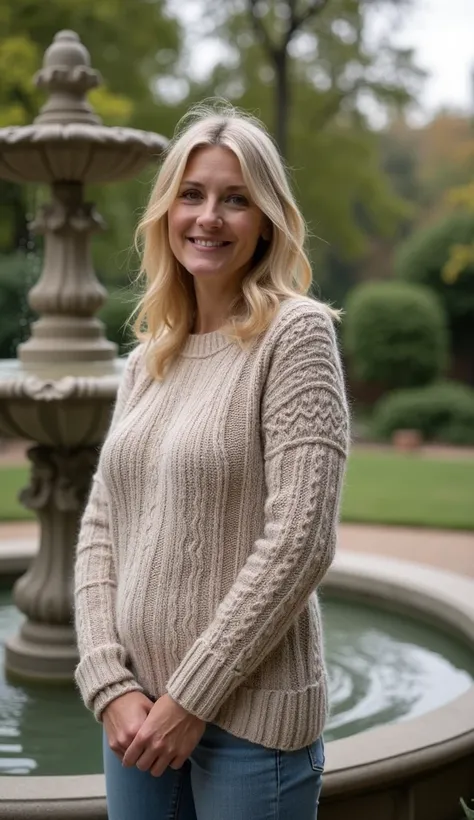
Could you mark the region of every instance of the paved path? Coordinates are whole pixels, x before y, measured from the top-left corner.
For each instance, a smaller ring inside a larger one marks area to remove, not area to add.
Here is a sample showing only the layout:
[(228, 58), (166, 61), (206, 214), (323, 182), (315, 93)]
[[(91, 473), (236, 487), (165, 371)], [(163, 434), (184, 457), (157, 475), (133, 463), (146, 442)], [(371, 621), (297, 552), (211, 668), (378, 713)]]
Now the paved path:
[(474, 577), (474, 533), (403, 527), (356, 525), (345, 524), (340, 527), (340, 549), (373, 553), (434, 566)]
[[(395, 557), (419, 563), (424, 563), (474, 577), (474, 533), (394, 527), (355, 525), (344, 524), (340, 528), (340, 548), (344, 550), (364, 552)], [(3, 547), (10, 550), (13, 540), (23, 547), (37, 540), (38, 530), (36, 523), (19, 523), (0, 524), (0, 555)]]
[[(417, 451), (417, 458), (428, 458), (456, 460), (474, 460), (474, 447), (460, 447), (431, 443), (422, 445)], [(15, 466), (28, 464), (27, 451), (30, 446), (34, 446), (35, 442), (30, 442), (19, 439), (0, 439), (0, 466)], [(394, 452), (393, 446), (388, 444), (357, 442), (351, 446), (352, 451), (369, 453), (376, 452), (389, 454)]]

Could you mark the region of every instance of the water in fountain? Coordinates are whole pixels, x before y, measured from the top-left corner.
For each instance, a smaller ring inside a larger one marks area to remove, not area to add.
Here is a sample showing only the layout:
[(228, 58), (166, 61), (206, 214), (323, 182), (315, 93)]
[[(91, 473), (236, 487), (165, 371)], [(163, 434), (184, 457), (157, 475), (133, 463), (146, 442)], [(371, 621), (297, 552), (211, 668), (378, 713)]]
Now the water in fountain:
[(70, 684), (52, 686), (48, 683), (16, 681), (4, 673), (3, 641), (19, 628), (22, 616), (12, 602), (10, 591), (4, 585), (0, 590), (0, 775), (88, 774), (101, 771), (101, 728), (85, 710), (74, 686)]
[[(442, 705), (464, 693), (474, 682), (474, 653), (458, 641), (405, 615), (401, 616), (358, 603), (331, 597), (324, 599), (323, 607), (326, 635), (326, 650), (332, 710), (324, 737), (329, 740), (345, 737), (375, 726), (407, 720)], [(45, 686), (7, 681), (2, 675), (1, 643), (18, 627), (20, 615), (12, 605), (9, 591), (5, 585), (0, 591), (0, 774), (60, 775), (97, 773), (102, 771), (100, 727), (86, 711), (73, 687)]]

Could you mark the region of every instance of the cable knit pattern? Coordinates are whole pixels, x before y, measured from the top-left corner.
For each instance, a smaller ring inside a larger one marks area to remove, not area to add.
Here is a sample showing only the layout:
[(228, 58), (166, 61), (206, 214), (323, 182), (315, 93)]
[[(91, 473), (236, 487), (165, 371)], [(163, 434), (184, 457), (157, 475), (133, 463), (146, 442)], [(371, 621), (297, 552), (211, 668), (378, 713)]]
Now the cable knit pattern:
[(272, 748), (295, 749), (311, 743), (323, 730), (327, 709), (327, 691), (317, 587), (334, 558), (340, 495), (348, 442), (348, 412), (333, 324), (321, 305), (303, 298), (285, 301), (267, 333), (245, 350), (217, 332), (189, 337), (181, 355), (160, 384), (147, 375), (140, 346), (130, 357), (81, 527), (76, 564), (76, 621), (81, 659), (75, 675), (85, 702), (99, 718), (106, 704), (123, 693), (137, 688), (156, 699), (166, 691), (189, 711), (237, 735)]

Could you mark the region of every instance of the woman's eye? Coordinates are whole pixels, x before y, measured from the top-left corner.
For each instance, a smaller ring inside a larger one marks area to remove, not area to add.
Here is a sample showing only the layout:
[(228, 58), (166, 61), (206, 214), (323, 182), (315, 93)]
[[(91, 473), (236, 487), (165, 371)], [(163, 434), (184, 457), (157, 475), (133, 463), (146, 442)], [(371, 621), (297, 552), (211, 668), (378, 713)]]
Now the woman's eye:
[(233, 195), (229, 197), (229, 201), (231, 201), (233, 205), (234, 204), (240, 206), (247, 206), (248, 204), (248, 200), (242, 195)]
[(180, 195), (180, 198), (189, 200), (193, 201), (200, 198), (201, 195), (199, 191), (195, 189), (189, 189), (191, 190), (187, 190), (183, 191)]

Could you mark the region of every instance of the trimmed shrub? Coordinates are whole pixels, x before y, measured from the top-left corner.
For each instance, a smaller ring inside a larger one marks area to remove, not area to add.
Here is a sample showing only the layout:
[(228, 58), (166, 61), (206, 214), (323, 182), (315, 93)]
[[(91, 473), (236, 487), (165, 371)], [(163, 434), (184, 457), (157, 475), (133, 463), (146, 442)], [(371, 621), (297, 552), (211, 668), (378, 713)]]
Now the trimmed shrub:
[(425, 285), (432, 289), (439, 297), (446, 311), (453, 338), (456, 343), (474, 339), (474, 264), (467, 266), (452, 283), (446, 282), (442, 274), (443, 269), (450, 256), (452, 247), (457, 244), (470, 246), (474, 241), (474, 215), (459, 212), (444, 218), (440, 221), (416, 232), (400, 247), (395, 260), (395, 272), (400, 279), (413, 283)]
[(346, 316), (343, 326), (343, 339), (353, 375), (361, 381), (390, 388), (415, 386), (428, 383), (442, 375), (447, 364), (448, 354), (448, 335), (446, 317), (438, 300), (428, 289), (402, 282), (367, 282), (359, 285), (350, 292), (346, 308)]
[(107, 301), (98, 314), (98, 318), (104, 322), (106, 329), (106, 335), (108, 339), (118, 345), (120, 355), (125, 354), (130, 352), (130, 347), (134, 340), (134, 335), (128, 324), (128, 320), (136, 303), (130, 297), (130, 292), (125, 292), (121, 290), (109, 292)]
[(474, 445), (474, 390), (460, 383), (446, 381), (436, 383), (417, 389), (408, 389), (395, 391), (383, 397), (375, 406), (372, 421), (373, 431), (377, 437), (389, 440), (395, 431), (401, 429), (415, 429), (421, 433), (424, 440), (457, 445)]

